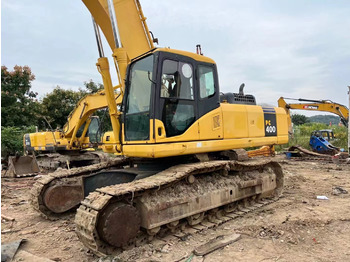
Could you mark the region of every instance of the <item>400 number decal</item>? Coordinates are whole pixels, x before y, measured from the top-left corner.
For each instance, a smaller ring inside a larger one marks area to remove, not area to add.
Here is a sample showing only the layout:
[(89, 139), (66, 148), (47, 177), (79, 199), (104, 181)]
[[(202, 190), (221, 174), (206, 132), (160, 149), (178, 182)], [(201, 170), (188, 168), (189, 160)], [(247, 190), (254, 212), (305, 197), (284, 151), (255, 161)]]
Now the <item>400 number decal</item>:
[(266, 126), (265, 132), (266, 131), (268, 133), (276, 133), (276, 126)]
[(272, 107), (263, 107), (264, 117), (265, 136), (277, 136), (277, 129), (276, 114), (275, 109)]
[(277, 130), (276, 115), (274, 114), (266, 114), (264, 115), (265, 119), (264, 123), (265, 125), (265, 136), (277, 136)]

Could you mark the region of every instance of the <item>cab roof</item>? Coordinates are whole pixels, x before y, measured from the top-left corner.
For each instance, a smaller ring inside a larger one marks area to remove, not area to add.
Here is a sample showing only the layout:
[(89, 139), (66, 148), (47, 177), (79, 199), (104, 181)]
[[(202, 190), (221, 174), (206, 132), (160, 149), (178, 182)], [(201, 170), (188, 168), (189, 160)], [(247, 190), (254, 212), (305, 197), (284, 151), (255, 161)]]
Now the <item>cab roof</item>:
[(177, 54), (189, 57), (197, 61), (209, 63), (216, 64), (214, 60), (208, 57), (194, 53), (186, 51), (179, 50), (168, 48), (158, 48), (154, 49), (153, 53), (159, 51), (163, 52), (167, 52), (175, 54)]

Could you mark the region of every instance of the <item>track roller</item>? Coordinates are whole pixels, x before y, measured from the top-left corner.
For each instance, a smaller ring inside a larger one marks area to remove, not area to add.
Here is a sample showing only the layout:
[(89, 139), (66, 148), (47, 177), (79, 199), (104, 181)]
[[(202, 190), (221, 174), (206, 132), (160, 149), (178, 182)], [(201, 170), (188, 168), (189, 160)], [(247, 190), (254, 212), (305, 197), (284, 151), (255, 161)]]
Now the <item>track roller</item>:
[(140, 216), (136, 208), (132, 205), (120, 202), (119, 202), (108, 205), (101, 215), (99, 221), (97, 229), (101, 238), (109, 244), (116, 247), (122, 247), (127, 246), (130, 240), (135, 238), (137, 234), (140, 229), (140, 223), (141, 221)]

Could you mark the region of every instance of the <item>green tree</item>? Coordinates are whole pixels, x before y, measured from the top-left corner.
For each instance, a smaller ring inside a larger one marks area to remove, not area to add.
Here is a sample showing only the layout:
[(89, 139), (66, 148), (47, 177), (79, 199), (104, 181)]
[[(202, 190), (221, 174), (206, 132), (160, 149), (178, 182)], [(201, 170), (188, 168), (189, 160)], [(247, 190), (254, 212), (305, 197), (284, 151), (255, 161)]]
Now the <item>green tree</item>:
[(58, 128), (62, 128), (67, 121), (67, 119), (70, 113), (75, 107), (79, 100), (85, 95), (84, 92), (80, 91), (67, 90), (60, 88), (62, 87), (57, 86), (52, 92), (48, 94), (43, 98), (41, 103), (42, 105), (42, 112), (41, 110), (42, 119), (49, 123), (52, 128), (54, 129)]
[[(52, 128), (54, 129), (58, 128), (62, 128), (67, 121), (68, 116), (73, 110), (81, 98), (88, 94), (95, 93), (103, 89), (103, 85), (90, 80), (84, 83), (84, 89), (80, 88), (78, 91), (68, 90), (63, 89), (58, 86), (50, 93), (45, 95), (41, 103), (41, 111), (42, 119), (41, 123), (49, 123)], [(101, 111), (96, 114), (102, 116), (103, 114)]]
[(14, 155), (16, 152), (21, 153), (23, 152), (23, 138), (24, 134), (29, 133), (35, 132), (35, 128), (34, 126), (26, 127), (3, 127), (2, 125), (1, 130), (1, 157), (7, 159), (9, 155)]
[(38, 121), (38, 117), (40, 106), (36, 98), (38, 95), (31, 90), (32, 82), (35, 78), (34, 74), (32, 74), (31, 69), (27, 66), (18, 66), (16, 65), (13, 71), (9, 71), (6, 66), (1, 66), (1, 112), (2, 126), (23, 126), (36, 125)]
[(302, 125), (309, 122), (308, 118), (304, 115), (298, 114), (293, 114), (291, 117), (292, 123), (295, 125)]
[(317, 115), (309, 117), (310, 122), (323, 123), (329, 125), (331, 123), (333, 125), (338, 125), (340, 121), (340, 120), (339, 116), (333, 115)]
[(89, 81), (84, 82), (84, 85), (86, 89), (86, 91), (82, 90), (80, 91), (88, 93), (90, 94), (95, 93), (103, 89), (104, 88), (103, 84), (97, 83), (96, 84), (93, 80), (89, 80)]

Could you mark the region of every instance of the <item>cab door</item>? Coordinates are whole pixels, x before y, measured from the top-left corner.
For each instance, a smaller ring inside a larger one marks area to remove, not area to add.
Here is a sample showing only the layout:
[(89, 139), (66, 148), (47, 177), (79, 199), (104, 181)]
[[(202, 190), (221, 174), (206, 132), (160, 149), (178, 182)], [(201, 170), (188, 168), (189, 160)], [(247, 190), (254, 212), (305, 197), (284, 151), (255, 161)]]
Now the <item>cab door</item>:
[(124, 135), (124, 140), (125, 144), (131, 144), (146, 143), (152, 141), (152, 135), (151, 131), (152, 119), (151, 113), (153, 109), (152, 107), (153, 103), (152, 95), (152, 91), (155, 85), (153, 80), (154, 59), (154, 55), (149, 55), (131, 64), (128, 77), (128, 83), (123, 103), (124, 111), (123, 117)]
[(196, 101), (194, 71), (194, 65), (190, 60), (182, 59), (181, 56), (169, 54), (161, 59), (161, 65), (158, 70), (160, 70), (159, 78), (160, 80), (158, 106), (159, 111), (156, 114), (155, 127), (156, 125), (156, 142), (189, 141), (198, 140), (198, 126), (194, 124), (198, 117)]
[(202, 140), (223, 139), (223, 121), (222, 112), (220, 106), (219, 93), (219, 89), (217, 73), (216, 64), (199, 63), (196, 70), (197, 74), (197, 89), (200, 91), (196, 93), (198, 96), (197, 101), (199, 118), (198, 122), (199, 128), (199, 139)]

